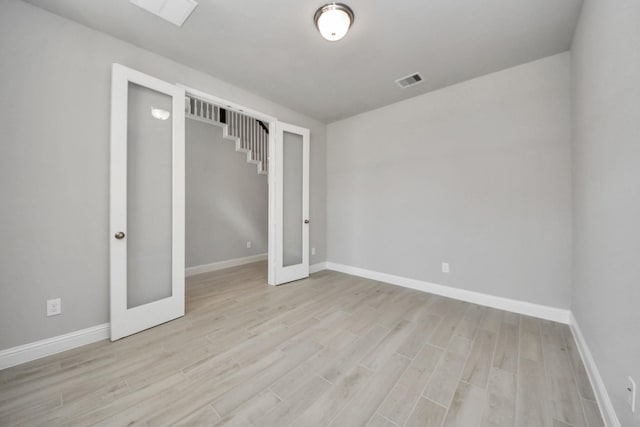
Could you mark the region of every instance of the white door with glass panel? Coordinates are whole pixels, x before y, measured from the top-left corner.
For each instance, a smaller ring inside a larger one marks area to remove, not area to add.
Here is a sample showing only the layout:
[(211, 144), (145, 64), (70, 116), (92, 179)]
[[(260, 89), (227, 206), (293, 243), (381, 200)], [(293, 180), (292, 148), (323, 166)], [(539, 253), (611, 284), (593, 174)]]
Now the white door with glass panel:
[[(269, 150), (272, 157), (269, 192), (271, 224), (269, 243), (269, 283), (275, 285), (309, 277), (309, 229), (310, 225), (309, 210), (309, 130), (281, 122), (275, 122), (275, 136)], [(270, 238), (272, 231), (275, 239)]]
[(185, 172), (184, 89), (115, 63), (112, 70), (110, 212), (110, 291), (111, 339), (115, 340), (174, 319), (184, 315), (184, 180)]

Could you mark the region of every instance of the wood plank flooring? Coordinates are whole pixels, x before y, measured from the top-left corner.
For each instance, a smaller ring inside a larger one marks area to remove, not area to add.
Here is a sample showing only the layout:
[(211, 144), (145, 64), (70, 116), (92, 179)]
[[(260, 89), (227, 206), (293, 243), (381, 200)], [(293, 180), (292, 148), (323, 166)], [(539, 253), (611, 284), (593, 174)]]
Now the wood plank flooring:
[(187, 280), (187, 316), (113, 343), (105, 341), (0, 371), (0, 426), (88, 426), (167, 426), (402, 426), (553, 426), (594, 427), (603, 425), (582, 361), (567, 326), (330, 271), (316, 273), (308, 279), (278, 287), (266, 286), (266, 263), (262, 262), (192, 277)]

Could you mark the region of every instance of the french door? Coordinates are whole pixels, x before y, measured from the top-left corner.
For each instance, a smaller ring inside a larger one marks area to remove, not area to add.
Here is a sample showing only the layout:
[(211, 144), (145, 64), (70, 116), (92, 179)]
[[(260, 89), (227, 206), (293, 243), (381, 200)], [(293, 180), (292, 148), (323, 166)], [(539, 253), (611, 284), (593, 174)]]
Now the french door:
[(112, 70), (110, 196), (110, 294), (111, 340), (115, 340), (185, 315), (184, 298), (184, 180), (185, 172), (184, 89), (115, 63)]
[(275, 131), (275, 137), (271, 141), (270, 152), (273, 156), (270, 170), (269, 201), (270, 205), (269, 270), (269, 284), (276, 285), (301, 279), (309, 276), (309, 229), (310, 225), (309, 210), (309, 130), (289, 124), (276, 121), (272, 127)]

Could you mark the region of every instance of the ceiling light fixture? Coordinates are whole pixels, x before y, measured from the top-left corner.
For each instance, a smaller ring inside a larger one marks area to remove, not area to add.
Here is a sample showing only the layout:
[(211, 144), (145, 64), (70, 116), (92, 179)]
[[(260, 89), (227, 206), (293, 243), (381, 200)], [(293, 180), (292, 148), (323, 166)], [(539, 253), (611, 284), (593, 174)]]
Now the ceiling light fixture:
[(329, 41), (337, 41), (343, 38), (346, 34), (354, 21), (354, 13), (350, 7), (342, 3), (328, 3), (321, 7), (315, 12), (314, 19), (315, 24), (322, 37)]

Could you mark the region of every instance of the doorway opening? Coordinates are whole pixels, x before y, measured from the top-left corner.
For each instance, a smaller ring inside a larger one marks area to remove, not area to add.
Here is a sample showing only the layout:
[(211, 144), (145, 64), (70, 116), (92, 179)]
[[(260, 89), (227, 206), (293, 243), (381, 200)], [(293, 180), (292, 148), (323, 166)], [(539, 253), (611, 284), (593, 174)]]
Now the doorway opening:
[[(185, 248), (185, 264), (187, 277), (268, 259), (268, 162), (269, 124), (264, 121), (243, 112), (199, 98), (187, 92), (185, 99), (185, 163), (185, 213), (186, 225)], [(265, 264), (264, 274), (266, 283), (267, 269)]]

